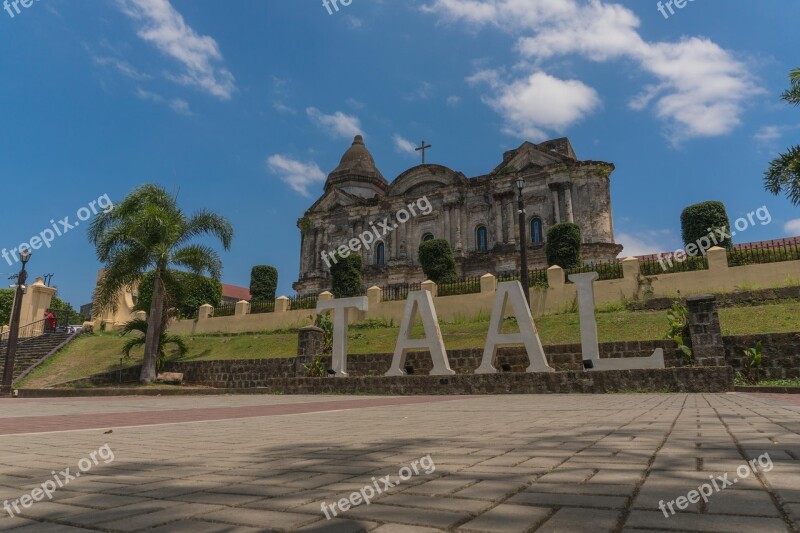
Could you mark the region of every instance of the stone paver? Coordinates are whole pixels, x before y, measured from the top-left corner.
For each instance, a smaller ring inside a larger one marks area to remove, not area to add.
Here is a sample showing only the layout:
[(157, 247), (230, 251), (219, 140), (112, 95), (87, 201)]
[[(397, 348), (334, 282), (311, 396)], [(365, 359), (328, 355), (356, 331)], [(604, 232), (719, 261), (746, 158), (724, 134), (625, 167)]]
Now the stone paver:
[[(82, 473), (54, 491), (53, 498), (20, 508), (19, 518), (0, 514), (0, 531), (72, 531), (241, 532), (270, 531), (412, 533), (436, 532), (725, 531), (800, 532), (800, 406), (793, 396), (733, 394), (666, 394), (421, 397), (248, 396), (18, 400), (0, 399), (0, 502), (13, 503), (69, 467), (72, 474)], [(693, 503), (688, 501), (694, 489), (723, 478), (732, 483)], [(100, 460), (81, 473), (80, 461), (107, 444), (114, 453), (113, 461)], [(364, 491), (372, 500), (332, 515), (329, 507)], [(662, 504), (677, 511), (668, 517), (658, 508)], [(741, 471), (753, 459), (758, 473)]]

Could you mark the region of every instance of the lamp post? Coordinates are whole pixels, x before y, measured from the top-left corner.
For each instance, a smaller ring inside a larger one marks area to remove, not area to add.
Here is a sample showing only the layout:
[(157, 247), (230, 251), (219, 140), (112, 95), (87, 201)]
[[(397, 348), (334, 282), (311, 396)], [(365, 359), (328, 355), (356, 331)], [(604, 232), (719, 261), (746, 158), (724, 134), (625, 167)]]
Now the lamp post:
[(13, 371), (19, 334), (22, 298), (25, 288), (25, 283), (27, 278), (26, 265), (32, 255), (29, 250), (20, 251), (20, 259), (22, 267), (17, 279), (16, 289), (13, 312), (10, 323), (10, 327), (7, 344), (7, 350), (3, 375), (2, 384), (0, 391), (5, 394), (10, 393), (13, 380)]
[(519, 231), (520, 243), (520, 255), (521, 281), (526, 299), (530, 307), (530, 297), (529, 278), (527, 258), (526, 216), (525, 215), (523, 192), (525, 181), (522, 177), (518, 177), (515, 182), (519, 193), (518, 200)]

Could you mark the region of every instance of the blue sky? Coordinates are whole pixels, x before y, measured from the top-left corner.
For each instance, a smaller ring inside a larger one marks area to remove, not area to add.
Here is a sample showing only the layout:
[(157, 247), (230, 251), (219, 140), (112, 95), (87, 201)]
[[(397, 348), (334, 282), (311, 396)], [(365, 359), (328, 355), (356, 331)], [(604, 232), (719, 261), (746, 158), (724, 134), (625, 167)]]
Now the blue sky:
[[(767, 205), (773, 222), (748, 229), (739, 242), (800, 234), (800, 212), (785, 199), (764, 193), (761, 178), (770, 158), (796, 141), (800, 128), (800, 113), (779, 101), (790, 70), (800, 66), (795, 53), (800, 5), (796, 0), (695, 0), (665, 19), (655, 1), (501, 0), (356, 0), (330, 15), (319, 0), (110, 0), (36, 0), (27, 8), (0, 10), (0, 125), (0, 174), (3, 190), (0, 248), (14, 248), (68, 215), (73, 223), (79, 210), (106, 193), (115, 202), (142, 182), (157, 182), (177, 192), (186, 211), (207, 207), (227, 216), (237, 229), (232, 251), (223, 253), (225, 282), (248, 286), (251, 265), (272, 264), (280, 270), (280, 292), (289, 294), (299, 271), (299, 232), (295, 222), (321, 193), (323, 182), (357, 133), (362, 133), (383, 174), (390, 180), (419, 161), (406, 147), (423, 139), (434, 145), (427, 159), (473, 176), (486, 173), (523, 141), (569, 136), (579, 157), (613, 162), (612, 193), (616, 231), (627, 255), (673, 249), (680, 245), (679, 213), (687, 204), (712, 199), (725, 201), (732, 219)], [(76, 306), (89, 301), (99, 263), (82, 227), (76, 227), (33, 254), (31, 274), (53, 273), (61, 296)], [(0, 258), (2, 280), (18, 269)]]

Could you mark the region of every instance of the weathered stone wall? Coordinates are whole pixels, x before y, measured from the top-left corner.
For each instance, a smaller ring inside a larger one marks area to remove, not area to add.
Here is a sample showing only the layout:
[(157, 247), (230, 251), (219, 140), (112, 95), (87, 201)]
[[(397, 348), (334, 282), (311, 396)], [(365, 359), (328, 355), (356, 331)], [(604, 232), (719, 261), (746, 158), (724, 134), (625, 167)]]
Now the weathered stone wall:
[[(729, 307), (747, 305), (760, 305), (794, 299), (800, 300), (800, 285), (776, 288), (734, 292), (714, 295), (718, 307)], [(627, 304), (628, 309), (635, 311), (660, 311), (670, 309), (676, 300), (675, 298), (654, 298), (641, 302), (631, 302)], [(681, 302), (685, 304), (686, 299), (682, 297)]]
[(760, 375), (761, 379), (773, 379), (800, 378), (800, 333), (781, 333), (775, 334), (744, 336), (724, 336), (726, 362), (736, 370), (743, 370), (745, 358), (744, 351), (755, 346), (760, 340), (763, 344), (763, 361)]
[(267, 393), (294, 394), (371, 394), (416, 395), (489, 394), (594, 393), (641, 392), (725, 392), (733, 390), (733, 370), (729, 367), (705, 367), (701, 368), (673, 368), (669, 369), (592, 372), (524, 373), (473, 374), (443, 377), (418, 375), (394, 377), (303, 378), (266, 380), (259, 385)]

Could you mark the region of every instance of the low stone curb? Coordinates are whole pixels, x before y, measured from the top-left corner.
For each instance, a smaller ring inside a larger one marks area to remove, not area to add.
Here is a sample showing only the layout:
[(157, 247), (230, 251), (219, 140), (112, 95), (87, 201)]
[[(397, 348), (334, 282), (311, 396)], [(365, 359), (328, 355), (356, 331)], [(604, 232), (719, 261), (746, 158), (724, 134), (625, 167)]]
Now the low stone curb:
[(407, 396), (418, 395), (540, 394), (569, 393), (601, 394), (606, 393), (663, 393), (667, 392), (698, 393), (729, 392), (733, 390), (734, 373), (732, 367), (688, 367), (662, 369), (591, 372), (581, 372), (470, 374), (445, 376), (411, 375), (398, 377), (370, 376), (339, 378), (276, 378), (261, 380), (258, 385), (232, 388), (202, 389), (129, 389), (123, 388), (25, 389), (19, 390), (19, 397), (28, 398), (41, 397), (112, 396), (139, 395), (155, 396), (161, 395), (270, 394), (352, 394)]
[(800, 394), (800, 387), (764, 386), (735, 386), (734, 388), (735, 392), (756, 393), (765, 393), (788, 394)]

